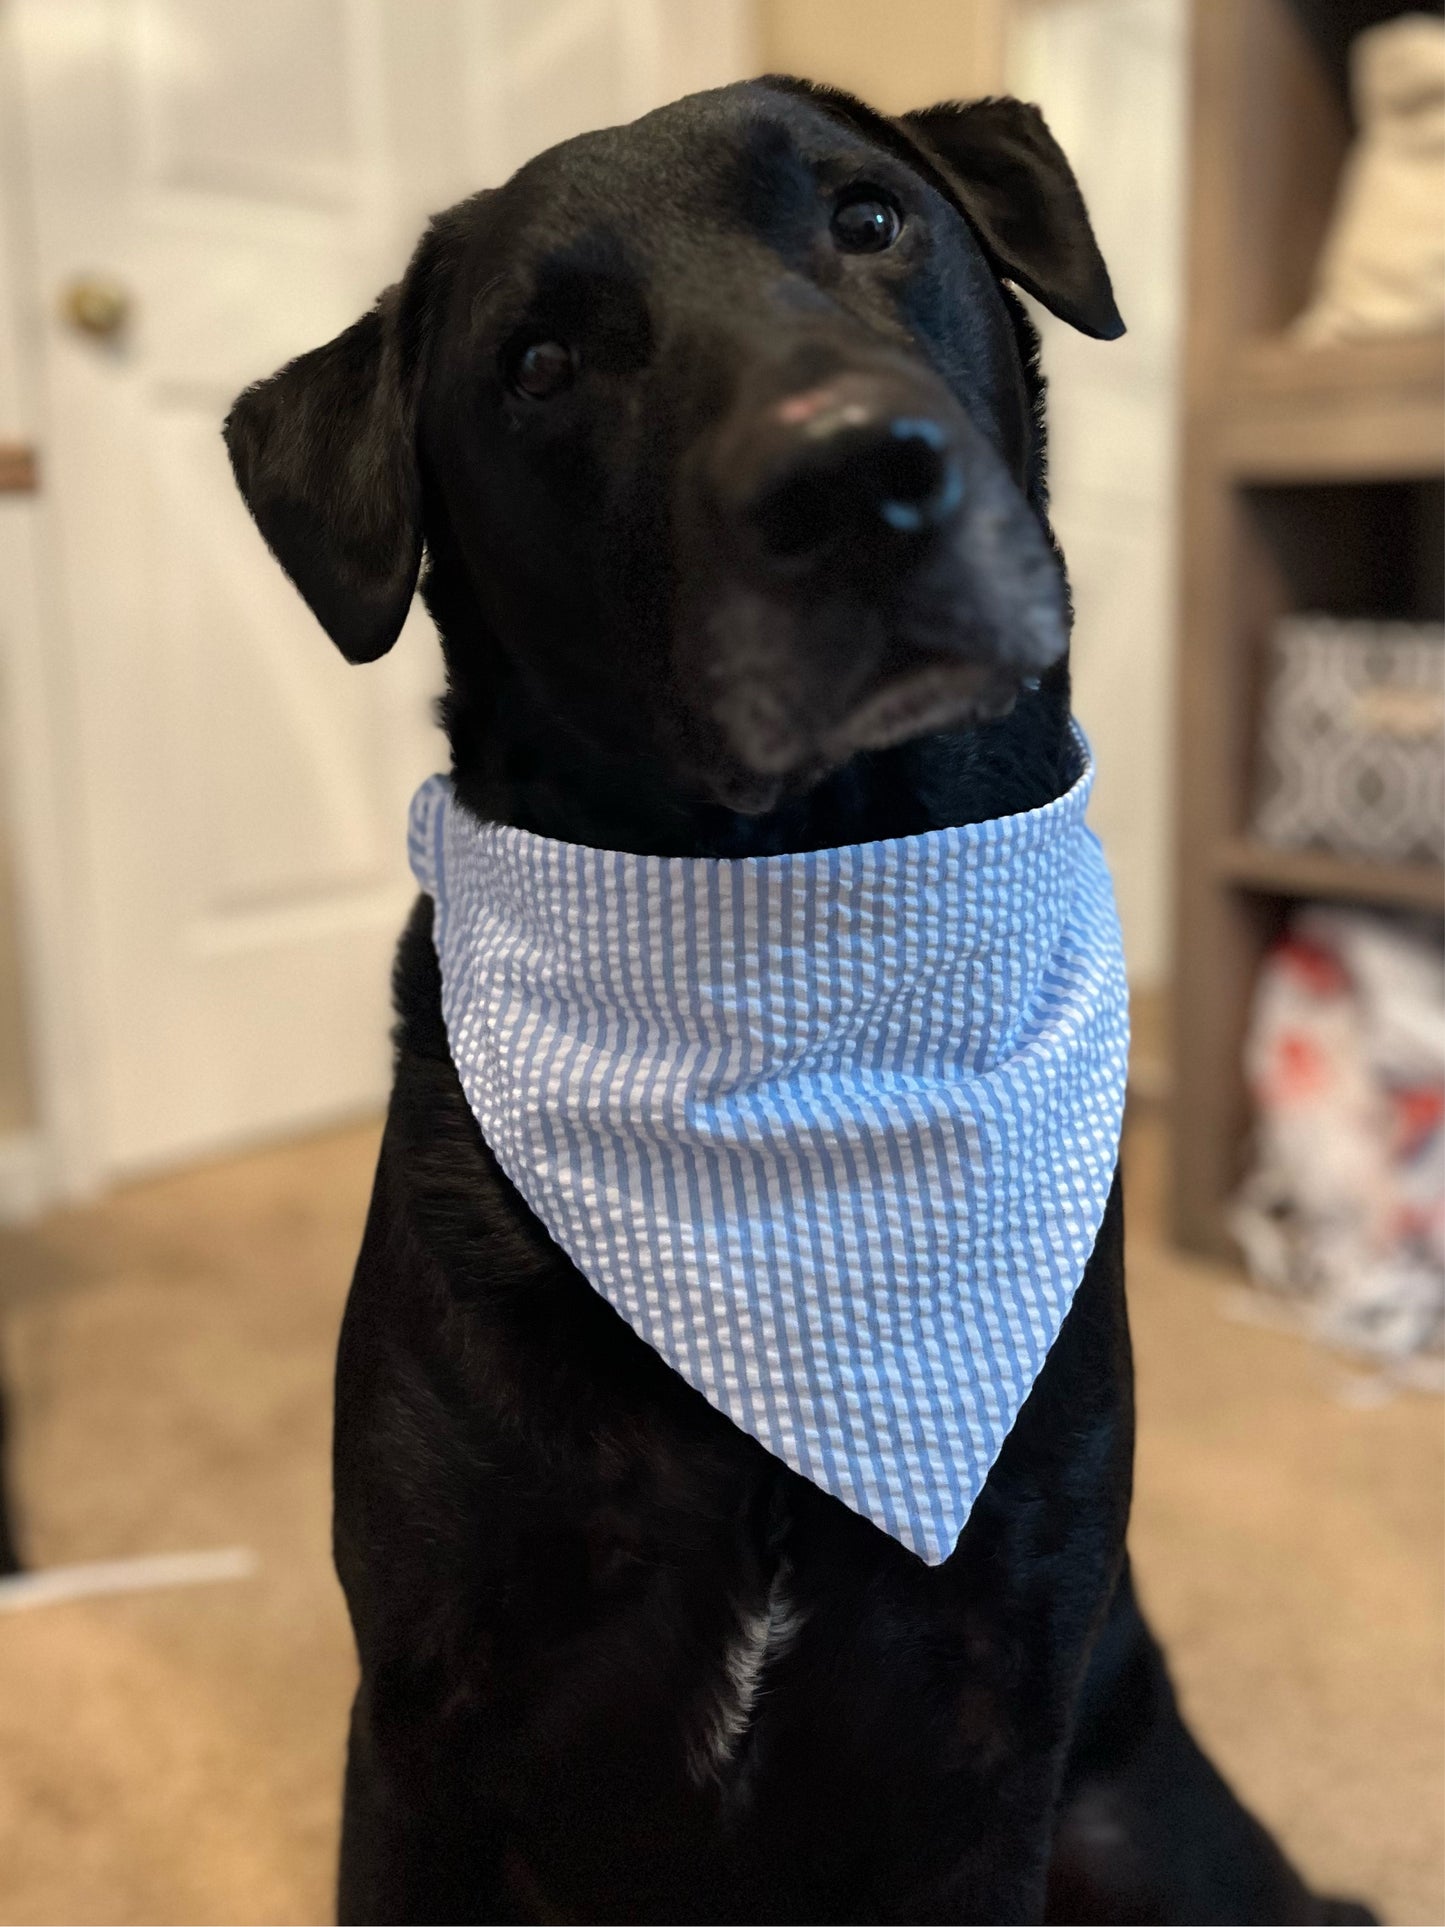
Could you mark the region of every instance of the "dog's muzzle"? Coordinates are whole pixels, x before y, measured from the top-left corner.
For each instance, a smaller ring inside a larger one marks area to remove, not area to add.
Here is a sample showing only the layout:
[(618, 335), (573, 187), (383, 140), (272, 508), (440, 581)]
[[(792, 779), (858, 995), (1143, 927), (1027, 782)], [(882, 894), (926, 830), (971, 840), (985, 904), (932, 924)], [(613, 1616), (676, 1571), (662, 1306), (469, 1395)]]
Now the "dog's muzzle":
[(713, 544), (711, 597), (702, 620), (705, 700), (728, 749), (744, 768), (761, 776), (781, 777), (835, 767), (856, 751), (997, 717), (1011, 707), (1021, 686), (1059, 660), (1067, 644), (1067, 602), (1061, 569), (1041, 524), (998, 451), (940, 385), (903, 363), (836, 373), (768, 395), (741, 398), (715, 438), (705, 470)]

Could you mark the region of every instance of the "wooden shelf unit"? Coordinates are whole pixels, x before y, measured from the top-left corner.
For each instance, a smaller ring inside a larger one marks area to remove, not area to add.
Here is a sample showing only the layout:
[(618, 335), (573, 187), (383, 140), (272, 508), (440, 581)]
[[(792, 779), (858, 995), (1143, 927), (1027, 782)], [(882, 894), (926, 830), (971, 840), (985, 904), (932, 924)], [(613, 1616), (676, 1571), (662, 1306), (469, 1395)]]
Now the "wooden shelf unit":
[(1445, 914), (1445, 870), (1427, 863), (1374, 863), (1340, 858), (1324, 852), (1280, 850), (1242, 837), (1226, 841), (1216, 854), (1215, 875), (1225, 886), (1293, 899), (1367, 903)]
[(1222, 371), (1219, 454), (1236, 477), (1261, 482), (1426, 478), (1440, 473), (1445, 461), (1445, 335), (1373, 345), (1368, 349), (1300, 349), (1280, 340), (1250, 341)]
[(1223, 1209), (1242, 1173), (1249, 1121), (1241, 1055), (1253, 982), (1262, 952), (1298, 900), (1357, 902), (1439, 915), (1445, 902), (1445, 878), (1436, 866), (1365, 864), (1259, 845), (1248, 832), (1263, 663), (1273, 625), (1289, 611), (1438, 619), (1445, 573), (1445, 335), (1304, 349), (1289, 338), (1288, 326), (1305, 305), (1351, 132), (1343, 56), (1352, 34), (1406, 8), (1383, 0), (1193, 0), (1190, 248), (1185, 387), (1177, 745), (1178, 805), (1173, 1071), (1175, 1101), (1173, 1219), (1178, 1242), (1207, 1256), (1233, 1257)]

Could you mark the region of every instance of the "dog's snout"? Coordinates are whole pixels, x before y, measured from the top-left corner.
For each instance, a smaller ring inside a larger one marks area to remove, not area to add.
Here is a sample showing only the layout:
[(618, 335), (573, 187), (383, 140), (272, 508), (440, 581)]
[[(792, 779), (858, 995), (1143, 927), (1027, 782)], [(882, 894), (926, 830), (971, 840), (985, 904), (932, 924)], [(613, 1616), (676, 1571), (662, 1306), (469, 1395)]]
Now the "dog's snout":
[(938, 419), (904, 403), (884, 385), (846, 379), (787, 398), (770, 409), (760, 426), (757, 468), (743, 492), (742, 507), (769, 555), (786, 561), (807, 560), (858, 534), (919, 536), (939, 527), (951, 517), (963, 498), (962, 467), (949, 435)]
[(698, 622), (708, 709), (738, 766), (771, 782), (941, 730), (999, 719), (1012, 707), (1025, 683), (1058, 660), (1067, 643), (1068, 609), (1062, 574), (1040, 518), (994, 443), (925, 368), (882, 357), (871, 364), (810, 371), (781, 392), (776, 363), (765, 363), (745, 382), (697, 468), (705, 511), (694, 526), (712, 541), (711, 563), (726, 584), (720, 605)]

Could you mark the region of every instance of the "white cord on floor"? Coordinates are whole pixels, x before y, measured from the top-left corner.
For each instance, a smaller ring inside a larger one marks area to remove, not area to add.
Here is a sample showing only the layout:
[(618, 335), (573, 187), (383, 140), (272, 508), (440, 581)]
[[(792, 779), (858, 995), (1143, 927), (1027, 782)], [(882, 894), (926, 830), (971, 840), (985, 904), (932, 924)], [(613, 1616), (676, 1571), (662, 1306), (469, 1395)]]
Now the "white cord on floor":
[(259, 1570), (259, 1558), (252, 1549), (238, 1546), (214, 1550), (181, 1552), (60, 1566), (0, 1579), (0, 1614), (90, 1597), (249, 1578)]

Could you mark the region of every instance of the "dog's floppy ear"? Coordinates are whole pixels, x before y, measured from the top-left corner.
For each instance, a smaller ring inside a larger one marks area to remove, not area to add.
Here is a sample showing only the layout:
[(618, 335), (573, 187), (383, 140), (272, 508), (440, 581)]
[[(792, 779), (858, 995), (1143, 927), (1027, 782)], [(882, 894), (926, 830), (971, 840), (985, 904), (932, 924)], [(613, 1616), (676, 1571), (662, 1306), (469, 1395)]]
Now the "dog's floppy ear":
[(966, 103), (948, 103), (902, 116), (900, 125), (934, 157), (996, 269), (1059, 317), (1093, 338), (1114, 339), (1124, 332), (1108, 273), (1073, 172), (1036, 107), (1011, 98), (988, 98)]
[(417, 581), (421, 559), (420, 490), (414, 436), (414, 400), (403, 377), (396, 319), (400, 290), (393, 287), (375, 307), (329, 344), (302, 355), (239, 396), (223, 429), (238, 486), (269, 547), (342, 653), (355, 663), (374, 660), (389, 650), (403, 625)]
[(271, 550), (342, 653), (354, 664), (374, 660), (391, 648), (406, 618), (419, 574), (422, 550), (421, 488), (417, 448), (417, 412), (433, 322), (451, 281), (478, 195), (431, 222), (401, 282), (383, 293), (375, 308), (327, 345), (299, 357), (240, 395), (223, 429), (238, 486)]
[(760, 84), (801, 98), (872, 137), (921, 172), (965, 216), (997, 273), (1030, 293), (1058, 317), (1095, 338), (1114, 339), (1125, 330), (1074, 174), (1037, 108), (1009, 97), (946, 103), (893, 118), (839, 88), (776, 73)]

